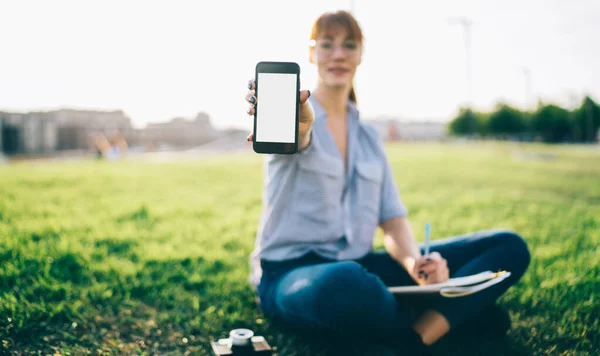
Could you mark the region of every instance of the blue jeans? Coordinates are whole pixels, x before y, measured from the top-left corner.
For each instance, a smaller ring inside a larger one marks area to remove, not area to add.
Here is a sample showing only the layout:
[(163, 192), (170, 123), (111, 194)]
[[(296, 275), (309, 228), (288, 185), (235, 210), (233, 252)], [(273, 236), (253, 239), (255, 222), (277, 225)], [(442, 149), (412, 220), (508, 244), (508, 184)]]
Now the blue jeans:
[(414, 297), (394, 296), (385, 287), (393, 285), (417, 285), (405, 269), (388, 255), (385, 250), (373, 252), (357, 260), (345, 261), (330, 260), (311, 253), (296, 259), (281, 261), (261, 261), (263, 273), (258, 289), (261, 310), (276, 322), (298, 331), (344, 335), (360, 335), (379, 338), (391, 337), (402, 329), (410, 327), (424, 309), (433, 309), (444, 315), (453, 329), (473, 317), (485, 307), (493, 302), (523, 276), (530, 262), (530, 255), (526, 242), (518, 235), (510, 231), (494, 230), (437, 240), (431, 242), (430, 251), (438, 251), (447, 261), (451, 277), (465, 276), (488, 270), (495, 271), (503, 269), (511, 272), (511, 276), (502, 282), (475, 294), (456, 298), (445, 298), (438, 295)]

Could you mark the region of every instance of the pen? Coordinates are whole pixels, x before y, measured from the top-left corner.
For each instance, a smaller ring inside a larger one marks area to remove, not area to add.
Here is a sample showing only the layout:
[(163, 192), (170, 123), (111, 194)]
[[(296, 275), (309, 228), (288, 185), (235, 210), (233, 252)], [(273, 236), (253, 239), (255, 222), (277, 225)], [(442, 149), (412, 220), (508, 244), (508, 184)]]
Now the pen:
[(425, 252), (425, 256), (429, 255), (429, 247), (430, 237), (431, 225), (428, 221), (425, 225), (425, 248), (424, 246)]

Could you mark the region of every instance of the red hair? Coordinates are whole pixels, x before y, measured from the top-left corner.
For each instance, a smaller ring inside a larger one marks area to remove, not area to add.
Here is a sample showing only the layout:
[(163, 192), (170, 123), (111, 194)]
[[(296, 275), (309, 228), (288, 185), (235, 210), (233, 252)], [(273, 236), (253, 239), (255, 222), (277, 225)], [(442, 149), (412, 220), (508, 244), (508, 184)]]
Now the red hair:
[[(321, 15), (313, 24), (310, 36), (310, 40), (316, 40), (317, 37), (325, 35), (334, 29), (340, 27), (346, 30), (350, 37), (362, 45), (363, 37), (362, 31), (357, 21), (352, 14), (346, 11), (340, 10), (335, 12), (328, 12)], [(355, 91), (353, 85), (349, 95), (349, 100), (356, 104), (357, 102)]]

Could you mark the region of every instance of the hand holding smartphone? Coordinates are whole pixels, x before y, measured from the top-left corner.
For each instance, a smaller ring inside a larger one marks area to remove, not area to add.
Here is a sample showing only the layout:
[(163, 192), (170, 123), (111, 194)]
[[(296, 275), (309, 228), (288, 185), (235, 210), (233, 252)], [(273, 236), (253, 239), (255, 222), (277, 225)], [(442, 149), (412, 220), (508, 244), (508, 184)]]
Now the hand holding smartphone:
[(250, 81), (248, 86), (250, 90), (245, 100), (251, 105), (247, 112), (254, 117), (254, 129), (248, 140), (252, 140), (254, 152), (261, 153), (293, 154), (307, 145), (311, 128), (314, 121), (314, 114), (311, 106), (307, 99), (310, 95), (309, 91), (300, 91), (300, 68), (296, 63), (284, 62), (261, 62), (256, 65), (255, 81)]

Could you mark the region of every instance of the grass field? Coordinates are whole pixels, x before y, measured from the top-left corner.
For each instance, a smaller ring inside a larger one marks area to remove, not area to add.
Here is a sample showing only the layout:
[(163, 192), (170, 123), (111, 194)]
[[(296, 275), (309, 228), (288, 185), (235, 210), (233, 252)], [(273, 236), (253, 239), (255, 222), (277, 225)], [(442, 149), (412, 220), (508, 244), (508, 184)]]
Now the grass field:
[[(261, 207), (262, 157), (252, 154), (163, 163), (136, 161), (110, 163), (97, 161), (0, 165), (0, 353), (31, 354), (133, 354), (210, 354), (209, 341), (235, 327), (247, 327), (262, 335), (284, 355), (318, 355), (326, 352), (328, 345), (278, 330), (261, 314), (254, 301), (254, 292), (247, 283), (249, 253), (252, 249)], [(518, 231), (529, 244), (533, 261), (523, 279), (500, 298), (500, 303), (511, 311), (514, 326), (505, 340), (458, 340), (444, 337), (433, 349), (436, 353), (537, 354), (597, 354), (600, 340), (600, 150), (589, 147), (521, 145), (522, 152), (542, 152), (554, 155), (552, 160), (529, 154), (515, 155), (513, 144), (388, 144), (389, 158), (419, 242), (423, 239), (421, 228), (426, 221), (433, 222), (434, 239), (483, 229), (506, 228)], [(375, 245), (382, 246), (379, 234)]]

